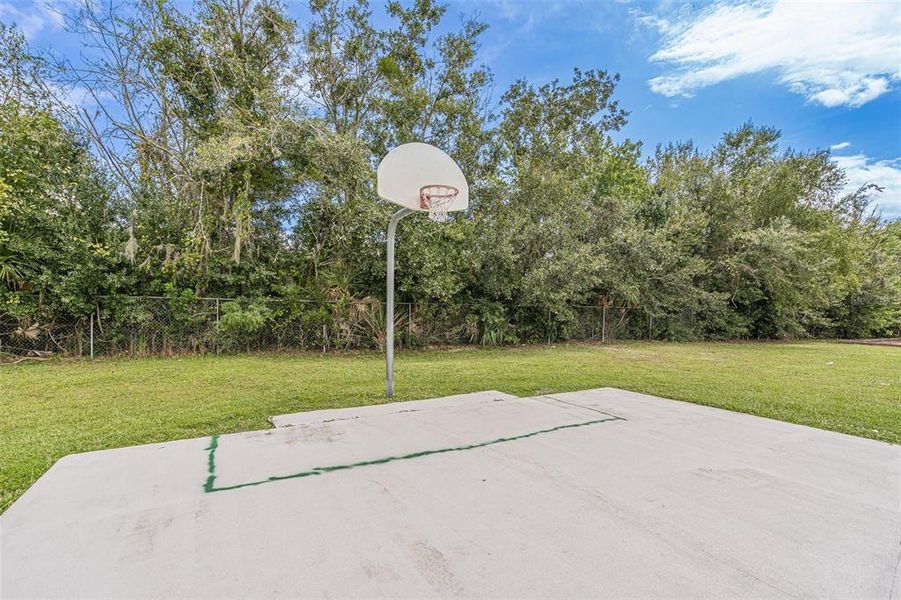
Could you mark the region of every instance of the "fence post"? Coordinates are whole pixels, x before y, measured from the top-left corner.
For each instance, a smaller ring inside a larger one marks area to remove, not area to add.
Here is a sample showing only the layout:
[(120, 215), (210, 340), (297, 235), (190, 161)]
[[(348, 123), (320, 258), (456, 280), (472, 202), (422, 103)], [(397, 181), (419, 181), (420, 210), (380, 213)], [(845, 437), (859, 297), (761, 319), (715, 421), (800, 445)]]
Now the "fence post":
[(652, 339), (652, 322), (653, 318), (650, 314), (649, 316), (648, 335), (648, 340)]
[(602, 343), (606, 343), (606, 325), (607, 307), (605, 303), (602, 312)]
[(323, 323), (322, 328), (322, 333), (323, 353), (327, 352), (326, 351), (327, 345), (327, 325)]
[(90, 358), (94, 359), (94, 314), (93, 309), (90, 318), (90, 329), (89, 346)]
[(220, 306), (220, 300), (217, 296), (215, 307), (215, 336), (216, 354), (219, 355), (220, 354), (219, 333)]

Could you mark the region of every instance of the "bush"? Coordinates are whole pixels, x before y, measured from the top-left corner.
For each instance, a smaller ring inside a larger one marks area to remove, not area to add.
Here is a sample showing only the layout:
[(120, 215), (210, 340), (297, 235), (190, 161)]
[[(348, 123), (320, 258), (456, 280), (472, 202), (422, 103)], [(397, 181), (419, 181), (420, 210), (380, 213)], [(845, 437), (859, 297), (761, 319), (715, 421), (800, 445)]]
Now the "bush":
[(226, 349), (239, 347), (242, 343), (248, 351), (251, 347), (251, 343), (269, 322), (272, 316), (272, 311), (262, 299), (240, 299), (223, 305), (223, 313), (219, 321), (220, 344)]

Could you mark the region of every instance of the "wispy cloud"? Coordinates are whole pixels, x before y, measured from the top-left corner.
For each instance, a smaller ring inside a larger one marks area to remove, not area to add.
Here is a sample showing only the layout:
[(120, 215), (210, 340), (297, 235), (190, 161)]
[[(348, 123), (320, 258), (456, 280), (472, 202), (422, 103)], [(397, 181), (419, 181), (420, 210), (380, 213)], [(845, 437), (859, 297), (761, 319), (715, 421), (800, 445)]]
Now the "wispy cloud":
[(561, 0), (546, 0), (542, 2), (525, 2), (518, 0), (461, 0), (458, 5), (465, 6), (471, 5), (475, 8), (488, 13), (478, 15), (492, 23), (493, 18), (498, 19), (505, 24), (498, 38), (482, 50), (480, 58), (489, 63), (494, 61), (505, 52), (519, 39), (530, 36), (538, 26), (558, 17), (562, 14), (566, 14), (567, 3)]
[(830, 146), (830, 151), (838, 151), (846, 149), (850, 147), (851, 143), (847, 141), (842, 141), (844, 142), (837, 143)]
[(879, 160), (874, 160), (862, 153), (851, 155), (832, 157), (837, 165), (843, 169), (848, 177), (847, 192), (852, 192), (867, 184), (875, 184), (884, 189), (881, 193), (875, 195), (875, 203), (882, 208), (883, 216), (887, 218), (901, 218), (901, 157), (893, 159)]
[(25, 0), (15, 1), (0, 0), (0, 20), (9, 24), (15, 24), (27, 39), (33, 39), (37, 34), (46, 29), (58, 29), (62, 27), (64, 19), (58, 2), (50, 0)]
[(80, 109), (96, 109), (99, 105), (105, 101), (113, 99), (113, 95), (105, 90), (98, 90), (92, 91), (85, 87), (78, 85), (61, 85), (54, 83), (49, 85), (48, 90), (58, 102), (71, 108)]
[(772, 72), (778, 81), (810, 101), (829, 107), (841, 106), (858, 107), (885, 93), (901, 80), (901, 2), (798, 2), (790, 0), (760, 0), (744, 4), (719, 2), (697, 13), (682, 13), (670, 18), (652, 15), (638, 15), (639, 19), (661, 33), (661, 46), (649, 59), (670, 68), (670, 72), (648, 81), (652, 90), (666, 96), (690, 96), (698, 89), (750, 74)]

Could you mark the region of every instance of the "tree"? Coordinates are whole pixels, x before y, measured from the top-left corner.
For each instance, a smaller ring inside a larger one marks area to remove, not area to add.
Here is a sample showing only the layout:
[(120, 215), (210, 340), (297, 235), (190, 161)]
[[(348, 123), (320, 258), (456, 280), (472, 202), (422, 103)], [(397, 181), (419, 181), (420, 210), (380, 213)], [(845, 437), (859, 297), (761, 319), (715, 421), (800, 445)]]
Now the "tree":
[(0, 300), (6, 312), (19, 318), (52, 319), (65, 314), (83, 315), (90, 312), (92, 305), (89, 300), (107, 291), (115, 260), (111, 254), (115, 234), (112, 226), (116, 213), (107, 182), (81, 139), (52, 114), (9, 100), (0, 105), (0, 274)]
[[(384, 231), (393, 207), (376, 199), (374, 169), (383, 154), (400, 143), (423, 140), (441, 147), (460, 163), (470, 182), (470, 208), (442, 226), (418, 216), (399, 226), (398, 299), (422, 305), (407, 332), (423, 331), (421, 340), (469, 340), (496, 343), (573, 336), (598, 309), (626, 306), (636, 319), (628, 333), (679, 339), (705, 338), (893, 335), (901, 330), (901, 245), (897, 223), (882, 223), (871, 207), (876, 185), (844, 194), (847, 178), (825, 152), (784, 149), (777, 129), (744, 123), (707, 150), (685, 141), (658, 147), (647, 161), (637, 140), (614, 141), (628, 117), (615, 98), (618, 76), (599, 70), (575, 70), (570, 81), (516, 82), (494, 100), (491, 71), (479, 61), (479, 42), (488, 25), (474, 18), (448, 23), (446, 6), (435, 0), (388, 1), (373, 8), (367, 0), (312, 0), (306, 21), (295, 24), (279, 0), (202, 0), (188, 10), (170, 0), (130, 0), (114, 6), (85, 1), (67, 20), (85, 45), (84, 62), (62, 64), (36, 54), (15, 30), (0, 26), (0, 319), (45, 321), (91, 312), (102, 295), (166, 295), (174, 322), (195, 322), (188, 309), (199, 295), (239, 296), (235, 314), (261, 332), (269, 322), (296, 323), (320, 336), (323, 324), (339, 332), (341, 345), (375, 344), (384, 329), (379, 299), (384, 289)], [(308, 300), (329, 300), (328, 307), (311, 307)], [(127, 306), (129, 301), (104, 300), (106, 306)], [(269, 295), (283, 300), (270, 308)]]
[(296, 80), (293, 69), (294, 26), (276, 0), (206, 0), (191, 14), (183, 14), (167, 1), (136, 0), (122, 7), (104, 7), (86, 2), (73, 22), (97, 54), (84, 68), (69, 64), (68, 72), (78, 75), (72, 82), (87, 88), (99, 107), (99, 119), (84, 111), (73, 112), (108, 162), (133, 203), (130, 227), (133, 258), (154, 280), (179, 282), (201, 292), (233, 285), (236, 280), (249, 281), (244, 290), (251, 289), (260, 270), (240, 267), (248, 255), (265, 263), (278, 253), (281, 238), (279, 225), (297, 181), (296, 170), (303, 161), (302, 146), (309, 134), (304, 128), (301, 109), (290, 99)]
[[(385, 10), (392, 23), (383, 30), (372, 26), (369, 4), (361, 0), (344, 4), (335, 0), (311, 2), (312, 18), (304, 33), (303, 72), (307, 84), (304, 91), (313, 105), (317, 134), (308, 147), (307, 180), (302, 186), (302, 202), (295, 231), (295, 244), (304, 260), (299, 266), (305, 276), (323, 280), (312, 287), (321, 289), (336, 279), (346, 281), (349, 294), (381, 295), (384, 285), (384, 230), (391, 208), (376, 201), (372, 168), (390, 147), (413, 140), (439, 144), (467, 168), (474, 188), (491, 170), (491, 163), (484, 160), (487, 137), (485, 104), (490, 73), (475, 64), (478, 38), (486, 26), (476, 21), (464, 21), (461, 31), (435, 37), (432, 33), (446, 9), (431, 0), (417, 0), (408, 9), (398, 2), (388, 2)], [(470, 228), (461, 221), (444, 230), (424, 221), (418, 228), (404, 224), (399, 233), (404, 250), (398, 257), (398, 291), (409, 298), (450, 300), (465, 286), (458, 275), (461, 255), (448, 249), (451, 241), (465, 239)]]

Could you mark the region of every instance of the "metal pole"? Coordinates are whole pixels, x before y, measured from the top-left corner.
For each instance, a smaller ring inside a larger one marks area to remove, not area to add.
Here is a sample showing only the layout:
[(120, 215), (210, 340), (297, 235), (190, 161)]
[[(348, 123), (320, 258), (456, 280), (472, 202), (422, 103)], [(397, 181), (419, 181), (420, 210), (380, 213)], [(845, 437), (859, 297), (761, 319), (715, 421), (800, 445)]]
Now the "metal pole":
[(90, 318), (90, 358), (94, 359), (94, 312), (92, 311)]
[(394, 393), (393, 376), (394, 342), (394, 271), (395, 237), (396, 229), (400, 220), (406, 216), (416, 211), (404, 208), (393, 214), (390, 220), (387, 233), (387, 265), (386, 288), (386, 394), (388, 398), (392, 398)]

